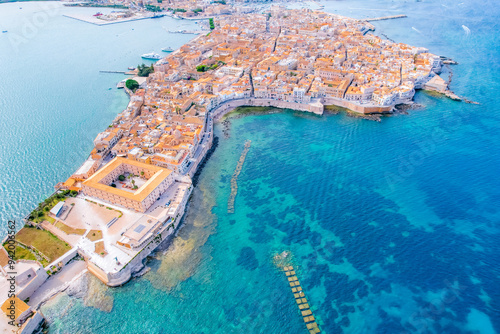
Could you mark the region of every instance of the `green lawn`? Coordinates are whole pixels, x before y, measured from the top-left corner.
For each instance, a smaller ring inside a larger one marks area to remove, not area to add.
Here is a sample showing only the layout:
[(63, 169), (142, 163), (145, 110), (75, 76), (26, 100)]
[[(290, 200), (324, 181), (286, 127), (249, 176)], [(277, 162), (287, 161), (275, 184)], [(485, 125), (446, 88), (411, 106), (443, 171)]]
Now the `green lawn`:
[(17, 246), (16, 247), (15, 253), (16, 255), (16, 259), (32, 260), (36, 260), (36, 258), (30, 250)]
[(68, 244), (61, 240), (51, 233), (47, 231), (34, 228), (35, 227), (23, 227), (17, 234), (15, 238), (24, 244), (32, 246), (49, 258), (51, 262), (58, 258), (71, 249), (71, 248)]
[(56, 221), (55, 227), (56, 227), (67, 234), (71, 234), (84, 235), (86, 231), (86, 229), (76, 229), (65, 224), (59, 221), (57, 223)]
[(41, 217), (37, 217), (31, 220), (32, 221), (35, 223), (40, 223), (44, 221), (48, 221), (49, 223), (54, 224), (55, 223), (55, 219), (49, 216), (48, 213), (49, 212), (44, 212), (44, 213)]

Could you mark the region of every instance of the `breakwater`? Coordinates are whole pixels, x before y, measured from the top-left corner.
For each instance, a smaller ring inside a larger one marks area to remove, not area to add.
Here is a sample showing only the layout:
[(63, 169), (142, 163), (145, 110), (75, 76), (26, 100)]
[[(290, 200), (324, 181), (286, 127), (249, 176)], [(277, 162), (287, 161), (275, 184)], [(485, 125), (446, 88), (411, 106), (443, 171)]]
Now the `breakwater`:
[(286, 266), (282, 268), (284, 271), (288, 281), (297, 304), (307, 328), (310, 334), (320, 333), (320, 330), (314, 316), (311, 311), (310, 306), (300, 284), (293, 266)]
[(365, 21), (376, 21), (385, 20), (401, 18), (405, 18), (408, 16), (401, 14), (403, 15), (398, 15), (388, 16), (372, 18), (365, 19)]
[(238, 189), (237, 182), (238, 177), (242, 169), (242, 167), (246, 158), (246, 156), (249, 150), (251, 145), (251, 141), (247, 140), (245, 144), (244, 148), (239, 160), (238, 161), (236, 168), (231, 179), (231, 192), (228, 201), (228, 208), (227, 212), (230, 213), (234, 213), (234, 204), (235, 198), (237, 194)]

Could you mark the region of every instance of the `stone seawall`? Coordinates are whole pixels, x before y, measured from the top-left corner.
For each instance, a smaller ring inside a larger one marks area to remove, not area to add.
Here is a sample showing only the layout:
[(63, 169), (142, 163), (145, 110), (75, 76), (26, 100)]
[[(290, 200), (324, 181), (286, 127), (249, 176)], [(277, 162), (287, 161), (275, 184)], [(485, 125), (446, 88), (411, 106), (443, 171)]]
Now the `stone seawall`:
[(319, 115), (323, 114), (325, 104), (326, 105), (333, 105), (345, 108), (355, 112), (363, 114), (384, 113), (390, 113), (394, 107), (393, 105), (385, 106), (366, 105), (361, 105), (348, 101), (335, 98), (327, 98), (310, 103), (301, 103), (291, 102), (269, 99), (247, 98), (243, 99), (233, 100), (223, 103), (212, 111), (212, 116), (215, 122), (231, 111), (238, 107), (247, 106), (272, 107), (284, 109), (290, 109), (314, 113)]
[[(97, 277), (104, 283), (109, 286), (114, 287), (122, 285), (129, 281), (133, 275), (133, 274), (138, 272), (144, 268), (144, 260), (161, 245), (174, 237), (184, 214), (186, 206), (185, 205), (176, 217), (174, 223), (179, 224), (172, 229), (169, 227), (170, 223), (164, 227), (158, 236), (162, 236), (159, 239), (155, 238), (134, 257), (126, 266), (116, 273), (106, 273), (94, 264), (87, 260), (88, 267), (89, 271)], [(190, 197), (192, 190), (192, 186), (185, 196)]]
[(144, 260), (148, 256), (163, 242), (170, 239), (170, 238), (174, 233), (176, 229), (168, 229), (167, 225), (164, 230), (160, 234), (161, 236), (161, 240), (154, 239), (143, 249), (127, 264), (125, 268), (116, 273), (108, 273), (107, 276), (108, 281), (104, 283), (109, 286), (114, 287), (122, 285), (129, 281), (134, 273), (138, 272), (144, 268)]
[(369, 105), (365, 106), (361, 105), (348, 101), (335, 98), (325, 98), (323, 103), (326, 105), (333, 105), (345, 108), (350, 110), (354, 112), (365, 114), (382, 113), (390, 113), (394, 107), (393, 105), (385, 106), (379, 106)]
[(244, 99), (233, 100), (225, 102), (213, 110), (211, 113), (214, 121), (216, 121), (223, 117), (226, 114), (232, 111), (238, 107), (247, 106), (272, 107), (284, 109), (290, 109), (314, 113), (322, 116), (324, 107), (321, 102), (305, 103), (301, 103), (291, 102), (269, 99), (247, 98)]

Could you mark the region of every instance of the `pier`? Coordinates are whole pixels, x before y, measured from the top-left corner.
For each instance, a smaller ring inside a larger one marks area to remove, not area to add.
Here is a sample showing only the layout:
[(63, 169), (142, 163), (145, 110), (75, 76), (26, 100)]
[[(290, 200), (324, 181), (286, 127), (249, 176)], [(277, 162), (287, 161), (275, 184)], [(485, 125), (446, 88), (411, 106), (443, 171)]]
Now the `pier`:
[(103, 70), (98, 71), (101, 73), (115, 73), (122, 74), (126, 74), (126, 72), (124, 71), (115, 71)]
[(293, 266), (289, 265), (290, 266), (284, 266), (283, 268), (296, 302), (299, 309), (304, 322), (310, 334), (320, 333), (319, 327), (311, 310), (306, 297), (300, 284)]
[(228, 201), (228, 208), (227, 212), (230, 213), (234, 213), (234, 204), (235, 198), (237, 194), (238, 189), (237, 182), (238, 177), (242, 169), (242, 167), (246, 158), (246, 156), (249, 150), (251, 145), (251, 141), (247, 140), (245, 144), (244, 148), (239, 160), (238, 161), (237, 166), (235, 170), (231, 179), (231, 192)]
[(406, 18), (407, 16), (408, 15), (397, 15), (381, 17), (374, 18), (364, 19), (364, 21), (376, 21), (385, 20), (401, 18)]
[(206, 34), (210, 32), (210, 30), (174, 30), (168, 30), (169, 33), (173, 33), (190, 34)]

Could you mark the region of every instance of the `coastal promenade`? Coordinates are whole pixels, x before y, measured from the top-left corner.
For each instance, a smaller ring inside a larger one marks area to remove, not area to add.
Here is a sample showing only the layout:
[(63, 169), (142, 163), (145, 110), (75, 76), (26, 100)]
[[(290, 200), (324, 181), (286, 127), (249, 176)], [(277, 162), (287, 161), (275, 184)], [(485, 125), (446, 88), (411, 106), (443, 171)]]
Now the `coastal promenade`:
[(319, 115), (323, 114), (324, 107), (322, 103), (318, 101), (310, 104), (291, 102), (282, 101), (270, 99), (262, 99), (256, 98), (250, 97), (252, 98), (237, 99), (224, 102), (211, 111), (211, 116), (216, 123), (219, 120), (225, 115), (229, 113), (238, 107), (242, 107), (246, 106), (251, 107), (273, 107), (283, 109), (289, 109), (302, 111), (309, 112)]

